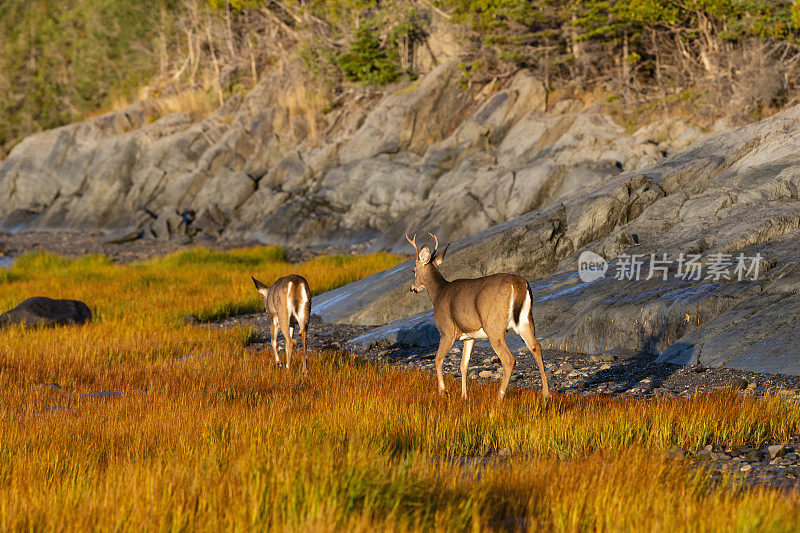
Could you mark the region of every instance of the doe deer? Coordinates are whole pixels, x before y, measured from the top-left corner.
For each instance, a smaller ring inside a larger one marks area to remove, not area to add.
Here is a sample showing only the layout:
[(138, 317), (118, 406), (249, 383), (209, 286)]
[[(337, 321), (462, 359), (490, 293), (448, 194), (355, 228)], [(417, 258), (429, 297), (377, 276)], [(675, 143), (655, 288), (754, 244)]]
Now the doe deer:
[(427, 245), (418, 250), (415, 233), (413, 240), (405, 236), (416, 252), (414, 271), (415, 276), (411, 291), (418, 293), (426, 289), (433, 304), (435, 325), (440, 333), (440, 341), (435, 360), (439, 391), (441, 395), (448, 394), (444, 383), (442, 367), (444, 358), (456, 340), (464, 340), (464, 345), (460, 369), (462, 380), (462, 398), (467, 398), (466, 384), (469, 359), (476, 339), (488, 339), (503, 365), (503, 375), (497, 401), (503, 400), (516, 361), (505, 341), (506, 330), (512, 329), (520, 335), (538, 363), (542, 381), (544, 398), (550, 396), (547, 378), (543, 364), (541, 347), (535, 336), (532, 312), (532, 297), (530, 288), (526, 280), (520, 276), (508, 274), (495, 274), (473, 279), (446, 280), (438, 269), (450, 244), (438, 255), (438, 237), (429, 233), (436, 240), (433, 253)]
[(278, 279), (269, 287), (252, 277), (258, 291), (263, 295), (266, 311), (270, 324), (271, 348), (277, 364), (282, 365), (277, 350), (277, 336), (279, 326), (286, 342), (286, 369), (290, 368), (291, 357), (295, 343), (293, 339), (294, 328), (292, 324), (296, 323), (302, 340), (303, 354), (302, 373), (307, 374), (307, 335), (311, 304), (311, 294), (308, 283), (301, 275), (289, 275)]

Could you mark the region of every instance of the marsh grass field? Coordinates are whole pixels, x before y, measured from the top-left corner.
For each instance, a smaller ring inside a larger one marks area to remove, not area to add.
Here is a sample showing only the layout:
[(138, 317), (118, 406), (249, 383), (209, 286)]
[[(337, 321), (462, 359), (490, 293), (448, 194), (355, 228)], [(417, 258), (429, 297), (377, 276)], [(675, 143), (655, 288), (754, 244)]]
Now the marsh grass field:
[[(290, 265), (279, 248), (255, 248), (223, 252), (195, 249), (139, 263), (119, 266), (97, 255), (69, 261), (49, 254), (25, 255), (0, 274), (0, 308), (6, 309), (33, 295), (76, 298), (87, 302), (95, 315), (88, 325), (49, 329), (12, 328), (0, 331), (0, 530), (219, 531), (270, 530), (307, 531), (430, 530), (685, 531), (796, 531), (800, 522), (800, 496), (797, 492), (742, 485), (733, 475), (713, 483), (702, 467), (670, 456), (670, 449), (784, 442), (800, 435), (800, 407), (778, 396), (743, 399), (732, 393), (655, 400), (557, 395), (544, 401), (538, 391), (511, 387), (504, 403), (495, 405), (496, 384), (470, 383), (470, 400), (438, 397), (432, 374), (371, 363), (342, 352), (313, 352), (308, 376), (276, 367), (268, 353), (247, 349), (256, 332), (246, 328), (219, 329), (186, 324), (186, 314), (204, 321), (258, 310), (262, 304), (249, 279), (250, 273), (267, 283), (292, 271), (307, 277), (314, 295), (397, 264), (396, 256), (324, 257)], [(80, 395), (102, 391), (129, 391), (109, 401)], [(37, 385), (57, 382), (59, 389)]]

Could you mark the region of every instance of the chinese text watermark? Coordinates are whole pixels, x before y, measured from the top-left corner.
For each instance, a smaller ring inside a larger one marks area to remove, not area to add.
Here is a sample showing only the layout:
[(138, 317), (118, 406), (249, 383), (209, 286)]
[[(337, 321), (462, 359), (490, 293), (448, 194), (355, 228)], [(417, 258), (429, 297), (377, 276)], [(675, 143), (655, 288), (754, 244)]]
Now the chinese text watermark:
[[(623, 280), (680, 279), (686, 281), (708, 280), (717, 282), (723, 280), (757, 280), (763, 258), (760, 253), (750, 256), (740, 253), (738, 255), (717, 253), (709, 255), (704, 262), (701, 254), (683, 254), (670, 258), (666, 253), (658, 254), (623, 254), (616, 257), (611, 274), (615, 280)], [(586, 283), (605, 277), (606, 273), (611, 265), (600, 255), (590, 251), (585, 251), (580, 254), (578, 262), (578, 271), (580, 279)]]

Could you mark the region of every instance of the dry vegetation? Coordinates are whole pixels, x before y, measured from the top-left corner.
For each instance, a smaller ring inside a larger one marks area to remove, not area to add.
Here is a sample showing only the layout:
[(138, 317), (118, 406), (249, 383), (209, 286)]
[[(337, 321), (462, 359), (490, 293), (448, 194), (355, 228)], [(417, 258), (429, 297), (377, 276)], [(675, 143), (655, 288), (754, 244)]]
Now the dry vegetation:
[(245, 93), (273, 75), (295, 85), (313, 88), (315, 94), (303, 95), (302, 107), (312, 110), (316, 120), (324, 120), (320, 112), (373, 99), (375, 87), (416, 77), (429, 68), (419, 61), (437, 47), (437, 32), (442, 29), (463, 44), (464, 85), (480, 88), (508, 78), (519, 68), (531, 69), (551, 91), (586, 100), (593, 93), (603, 93), (621, 122), (648, 122), (663, 116), (681, 116), (705, 127), (724, 115), (734, 123), (752, 122), (800, 101), (800, 84), (796, 71), (800, 56), (800, 4), (793, 0), (666, 0), (380, 0), (84, 0), (6, 0), (0, 3), (0, 159), (26, 135), (120, 108), (136, 100), (154, 100), (161, 113), (186, 112), (198, 119), (231, 98)]
[[(268, 355), (246, 350), (250, 329), (217, 330), (185, 325), (179, 318), (187, 313), (206, 318), (257, 309), (260, 303), (247, 275), (252, 272), (266, 281), (292, 270), (307, 277), (315, 293), (397, 263), (394, 256), (320, 258), (298, 266), (284, 263), (279, 248), (255, 249), (223, 253), (196, 250), (123, 267), (94, 256), (70, 262), (47, 254), (23, 257), (10, 272), (0, 271), (0, 307), (5, 308), (34, 293), (85, 299), (96, 316), (87, 326), (45, 330), (9, 329), (0, 334), (0, 529), (37, 530), (392, 530), (537, 529), (568, 530), (760, 530), (793, 531), (800, 520), (800, 495), (762, 488), (742, 489), (731, 478), (713, 488), (704, 472), (666, 456), (672, 446), (695, 448), (710, 443), (729, 445), (785, 440), (800, 433), (800, 408), (778, 398), (742, 400), (731, 394), (652, 401), (558, 396), (545, 402), (536, 391), (512, 389), (504, 405), (494, 406), (495, 386), (474, 385), (469, 403), (437, 396), (432, 375), (367, 364), (342, 353), (313, 353), (309, 377), (275, 368)], [(105, 401), (77, 397), (81, 392), (144, 391)], [(32, 385), (59, 382), (61, 390), (31, 389)], [(513, 456), (501, 462), (495, 454), (507, 447)]]

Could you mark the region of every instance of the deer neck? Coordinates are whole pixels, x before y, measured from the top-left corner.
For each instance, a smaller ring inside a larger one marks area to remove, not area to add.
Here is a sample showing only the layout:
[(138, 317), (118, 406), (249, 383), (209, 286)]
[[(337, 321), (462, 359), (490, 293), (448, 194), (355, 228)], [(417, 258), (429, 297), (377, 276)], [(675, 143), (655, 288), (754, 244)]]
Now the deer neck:
[(431, 267), (426, 274), (425, 287), (432, 302), (435, 303), (437, 296), (443, 287), (449, 283), (441, 274), (435, 266), (431, 265)]

